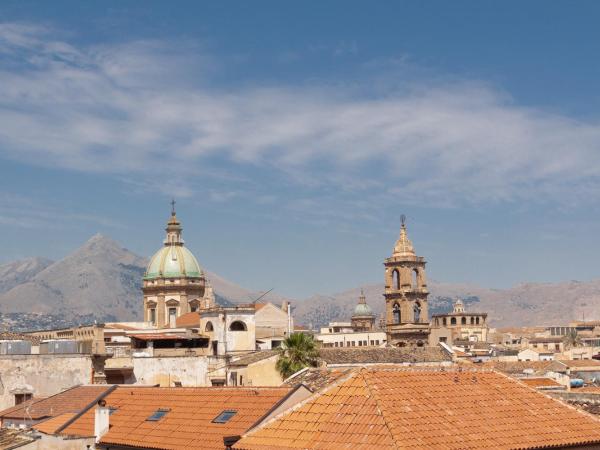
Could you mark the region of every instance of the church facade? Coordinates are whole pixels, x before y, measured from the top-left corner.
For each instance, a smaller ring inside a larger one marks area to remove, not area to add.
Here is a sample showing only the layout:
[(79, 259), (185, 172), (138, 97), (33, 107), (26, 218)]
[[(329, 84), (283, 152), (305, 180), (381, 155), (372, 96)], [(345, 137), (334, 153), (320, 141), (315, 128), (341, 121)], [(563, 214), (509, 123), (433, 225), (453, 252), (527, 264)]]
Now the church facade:
[(408, 238), (405, 221), (403, 216), (400, 234), (391, 256), (385, 260), (385, 287), (384, 296), (386, 305), (385, 322), (388, 345), (401, 347), (408, 346), (427, 346), (429, 338), (428, 293), (425, 270), (426, 262), (424, 258), (416, 255), (412, 242)]
[(184, 314), (215, 306), (215, 298), (211, 287), (195, 257), (185, 246), (182, 237), (182, 229), (181, 224), (177, 218), (173, 203), (173, 208), (166, 229), (166, 237), (162, 247), (152, 257), (143, 278), (142, 290), (143, 294), (144, 320), (157, 328), (174, 328), (178, 317)]

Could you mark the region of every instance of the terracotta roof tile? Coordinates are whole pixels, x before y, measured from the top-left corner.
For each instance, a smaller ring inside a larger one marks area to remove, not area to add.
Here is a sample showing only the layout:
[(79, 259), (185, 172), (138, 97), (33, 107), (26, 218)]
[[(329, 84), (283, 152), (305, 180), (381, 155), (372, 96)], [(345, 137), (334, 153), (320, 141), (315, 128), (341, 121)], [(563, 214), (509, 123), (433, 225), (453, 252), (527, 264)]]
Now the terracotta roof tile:
[(278, 352), (273, 350), (266, 350), (264, 351), (260, 351), (254, 352), (238, 357), (234, 360), (230, 361), (230, 366), (246, 366), (253, 363), (272, 357), (278, 354)]
[[(155, 449), (223, 449), (223, 436), (243, 434), (274, 406), (292, 391), (290, 387), (262, 388), (231, 387), (217, 388), (160, 388), (119, 386), (105, 398), (107, 406), (115, 408), (115, 412), (110, 416), (110, 431), (102, 437), (101, 443)], [(64, 429), (60, 434), (74, 436), (94, 436), (94, 409), (92, 408)], [(236, 414), (226, 423), (213, 423), (214, 419), (225, 410), (235, 410)], [(159, 408), (169, 409), (166, 415), (157, 421), (146, 421)]]
[(247, 433), (233, 448), (240, 450), (261, 450), (302, 448), (337, 449), (341, 448), (364, 449), (449, 449), (470, 448), (493, 449), (556, 447), (588, 443), (600, 443), (600, 421), (497, 372), (472, 370), (468, 371), (400, 368), (363, 368), (280, 416)]
[(39, 423), (32, 427), (36, 430), (46, 434), (54, 434), (63, 426), (70, 420), (77, 416), (77, 413), (64, 413)]
[[(0, 413), (0, 418), (5, 419), (18, 419), (22, 420), (28, 418), (34, 420), (52, 417), (66, 413), (78, 413), (107, 392), (113, 386), (107, 385), (88, 385), (86, 386), (77, 386), (47, 398), (31, 402), (27, 402), (5, 410)], [(29, 406), (28, 411), (24, 410)]]
[(319, 357), (328, 364), (353, 364), (386, 363), (414, 363), (450, 361), (451, 357), (438, 347), (428, 347), (412, 349), (408, 348), (384, 347), (364, 347), (362, 348), (321, 348), (319, 351)]
[(181, 328), (190, 327), (200, 327), (200, 314), (197, 312), (190, 312), (179, 316), (176, 320), (176, 327), (183, 327)]
[(533, 378), (522, 378), (518, 380), (530, 387), (562, 387), (562, 385), (556, 381), (550, 378), (542, 377), (537, 377)]
[(353, 371), (360, 370), (357, 368), (306, 368), (285, 380), (284, 385), (291, 386), (302, 384), (314, 392), (321, 390), (346, 375)]
[(570, 368), (593, 367), (598, 367), (600, 370), (600, 361), (596, 360), (590, 360), (557, 360), (557, 362), (559, 362), (565, 365)]
[(534, 372), (541, 373), (548, 371), (553, 363), (553, 361), (486, 361), (486, 362), (477, 364), (477, 367), (494, 369), (507, 374), (522, 374), (524, 370), (533, 370)]

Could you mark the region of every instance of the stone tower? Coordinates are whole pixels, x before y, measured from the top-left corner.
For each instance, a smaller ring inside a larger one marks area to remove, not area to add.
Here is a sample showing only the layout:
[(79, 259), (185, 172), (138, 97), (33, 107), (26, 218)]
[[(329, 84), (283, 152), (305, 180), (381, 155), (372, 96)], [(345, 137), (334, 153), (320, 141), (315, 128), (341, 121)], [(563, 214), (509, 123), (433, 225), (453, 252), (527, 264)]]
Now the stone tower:
[(214, 296), (201, 268), (193, 254), (185, 246), (181, 235), (182, 227), (176, 215), (173, 201), (173, 208), (166, 229), (166, 236), (163, 247), (155, 253), (150, 262), (144, 275), (142, 288), (144, 299), (144, 321), (149, 322), (158, 328), (169, 327), (174, 327), (176, 319), (183, 314), (209, 307), (214, 306)]
[(366, 298), (363, 291), (361, 289), (361, 294), (357, 305), (351, 318), (351, 325), (354, 331), (361, 331), (361, 332), (374, 330), (375, 326), (375, 316), (372, 311), (370, 307), (366, 302)]
[(397, 240), (392, 256), (385, 260), (385, 290), (384, 294), (386, 305), (386, 329), (388, 345), (397, 346), (423, 346), (427, 345), (429, 333), (428, 300), (428, 293), (425, 272), (425, 258), (416, 255), (412, 244), (407, 235), (405, 220), (403, 215), (399, 239)]

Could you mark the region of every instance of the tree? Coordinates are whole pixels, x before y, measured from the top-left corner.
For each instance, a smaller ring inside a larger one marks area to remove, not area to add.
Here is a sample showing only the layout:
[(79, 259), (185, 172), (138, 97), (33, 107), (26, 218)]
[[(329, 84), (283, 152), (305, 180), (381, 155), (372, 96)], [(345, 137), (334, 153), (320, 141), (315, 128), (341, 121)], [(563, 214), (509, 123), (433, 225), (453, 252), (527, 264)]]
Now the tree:
[(276, 364), (276, 368), (284, 379), (289, 377), (298, 371), (309, 366), (315, 367), (317, 365), (318, 351), (317, 344), (312, 335), (301, 333), (292, 333), (282, 342), (282, 346), (278, 348), (279, 354), (279, 358)]
[(581, 346), (582, 342), (580, 337), (578, 334), (576, 329), (571, 329), (569, 333), (564, 337), (563, 342), (564, 345), (567, 350), (572, 348)]

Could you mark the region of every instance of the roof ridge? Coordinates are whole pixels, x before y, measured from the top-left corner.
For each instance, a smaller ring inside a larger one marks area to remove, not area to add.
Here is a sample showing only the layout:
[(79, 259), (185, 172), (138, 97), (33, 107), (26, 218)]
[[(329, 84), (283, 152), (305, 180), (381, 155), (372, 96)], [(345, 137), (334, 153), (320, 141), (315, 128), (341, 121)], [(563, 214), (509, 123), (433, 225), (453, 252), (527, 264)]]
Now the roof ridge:
[(66, 421), (63, 425), (56, 429), (54, 434), (57, 434), (61, 432), (65, 429), (89, 410), (95, 405), (102, 399), (114, 391), (117, 387), (117, 385), (108, 385), (109, 387), (105, 390), (91, 402), (85, 407), (81, 409), (79, 413), (77, 413), (70, 419)]
[(380, 398), (377, 392), (373, 390), (371, 385), (368, 379), (365, 375), (365, 372), (372, 372), (365, 368), (366, 369), (361, 370), (360, 373), (370, 394), (373, 398), (377, 407), (377, 411), (380, 413), (390, 436), (396, 448), (400, 449), (401, 447), (397, 440), (395, 435), (393, 431), (393, 428), (389, 422), (386, 414), (380, 406)]

